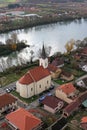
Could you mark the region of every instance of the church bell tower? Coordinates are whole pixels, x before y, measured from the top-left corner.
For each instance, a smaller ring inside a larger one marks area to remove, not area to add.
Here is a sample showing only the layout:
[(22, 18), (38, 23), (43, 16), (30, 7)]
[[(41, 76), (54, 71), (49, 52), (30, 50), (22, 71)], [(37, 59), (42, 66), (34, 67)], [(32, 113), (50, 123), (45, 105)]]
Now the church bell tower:
[(39, 60), (39, 65), (44, 67), (45, 68), (49, 67), (48, 66), (48, 60), (45, 49), (44, 44), (43, 45), (41, 55), (40, 59)]

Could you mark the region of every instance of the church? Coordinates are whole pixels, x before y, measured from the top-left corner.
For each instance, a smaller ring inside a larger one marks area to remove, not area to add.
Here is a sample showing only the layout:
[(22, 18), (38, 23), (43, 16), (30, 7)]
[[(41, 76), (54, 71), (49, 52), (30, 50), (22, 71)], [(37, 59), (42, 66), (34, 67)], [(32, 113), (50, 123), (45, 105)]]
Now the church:
[(16, 90), (20, 95), (20, 96), (25, 98), (29, 98), (35, 95), (37, 95), (50, 88), (51, 84), (51, 74), (49, 70), (47, 69), (48, 65), (48, 58), (47, 58), (45, 50), (44, 45), (43, 46), (40, 59), (39, 60), (39, 66), (29, 70), (26, 74), (17, 81), (16, 86)]

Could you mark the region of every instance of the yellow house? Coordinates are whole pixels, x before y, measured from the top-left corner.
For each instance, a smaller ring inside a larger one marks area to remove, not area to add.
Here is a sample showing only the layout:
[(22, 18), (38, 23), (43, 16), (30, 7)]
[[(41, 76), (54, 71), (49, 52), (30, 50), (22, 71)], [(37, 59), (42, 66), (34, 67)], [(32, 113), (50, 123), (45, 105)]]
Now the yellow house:
[(74, 87), (72, 83), (66, 83), (68, 84), (64, 84), (58, 87), (57, 88), (55, 92), (56, 97), (57, 97), (68, 103), (70, 103), (74, 100), (72, 99), (75, 99), (77, 92), (76, 88)]
[(51, 64), (48, 65), (48, 70), (49, 70), (51, 74), (51, 78), (54, 79), (58, 78), (61, 72), (61, 69)]

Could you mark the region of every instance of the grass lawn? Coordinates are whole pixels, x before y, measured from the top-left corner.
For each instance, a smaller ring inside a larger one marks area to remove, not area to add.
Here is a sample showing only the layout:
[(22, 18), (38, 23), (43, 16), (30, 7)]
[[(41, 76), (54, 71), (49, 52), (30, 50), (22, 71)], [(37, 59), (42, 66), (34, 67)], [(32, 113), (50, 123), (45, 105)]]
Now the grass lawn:
[(27, 98), (27, 99), (20, 96), (18, 92), (14, 91), (13, 91), (10, 93), (17, 97), (22, 101), (28, 103), (28, 104), (34, 101), (38, 98), (38, 96), (34, 96), (30, 98)]
[(71, 81), (66, 81), (62, 79), (58, 79), (53, 81), (55, 81), (55, 82), (61, 85), (67, 83)]
[[(9, 84), (18, 80), (19, 80), (19, 78), (23, 76), (25, 73), (29, 71), (29, 69), (30, 69), (36, 66), (37, 65), (34, 65), (30, 66), (21, 70), (20, 71), (20, 72), (15, 71), (17, 72), (15, 72), (10, 69), (9, 71), (13, 71), (11, 73), (3, 74), (3, 77), (1, 72), (0, 77), (1, 78), (3, 78), (4, 76), (4, 79), (2, 83), (0, 84), (2, 84), (2, 88), (3, 87)], [(1, 82), (1, 79), (0, 80)]]
[(81, 118), (85, 116), (87, 116), (87, 110), (82, 109), (80, 110), (72, 117), (70, 121), (72, 120), (76, 120), (80, 123), (81, 122)]
[(28, 71), (30, 69), (26, 69), (22, 71), (20, 71), (22, 72), (18, 74), (14, 73), (9, 74), (4, 76), (5, 78), (4, 82), (2, 83), (2, 87), (3, 87), (11, 83), (16, 81)]

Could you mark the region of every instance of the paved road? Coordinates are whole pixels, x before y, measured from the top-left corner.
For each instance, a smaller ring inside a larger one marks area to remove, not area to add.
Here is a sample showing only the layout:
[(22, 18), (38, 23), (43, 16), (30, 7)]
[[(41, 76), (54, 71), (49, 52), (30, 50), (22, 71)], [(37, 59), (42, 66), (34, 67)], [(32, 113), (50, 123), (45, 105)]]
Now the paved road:
[[(19, 99), (18, 100), (18, 104), (20, 107), (27, 108), (27, 109), (30, 108), (36, 108), (39, 104), (39, 103), (38, 99), (34, 101), (28, 105), (25, 104), (27, 103), (25, 103)], [(0, 93), (1, 93), (4, 92), (2, 93), (6, 92), (7, 87), (8, 88), (12, 88), (16, 86), (16, 82), (14, 82), (0, 89)], [(50, 92), (53, 96), (55, 92), (55, 89), (51, 90), (50, 90), (49, 94)], [(53, 82), (53, 83), (55, 87), (55, 88), (59, 86), (57, 83)], [(45, 96), (47, 93), (44, 93)]]
[(87, 74), (79, 78), (74, 82), (76, 82), (80, 80), (82, 80), (82, 79), (87, 77)]
[(7, 89), (8, 88), (12, 88), (16, 86), (16, 83), (17, 81), (14, 82), (4, 87), (3, 86), (3, 90)]

